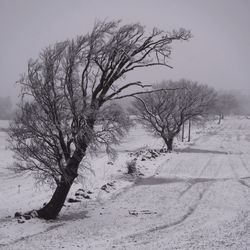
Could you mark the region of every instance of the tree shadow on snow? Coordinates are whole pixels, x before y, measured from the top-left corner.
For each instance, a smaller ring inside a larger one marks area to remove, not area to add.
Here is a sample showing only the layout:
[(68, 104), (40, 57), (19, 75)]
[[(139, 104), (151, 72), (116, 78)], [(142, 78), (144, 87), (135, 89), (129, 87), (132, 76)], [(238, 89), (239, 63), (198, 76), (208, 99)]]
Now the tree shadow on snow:
[(139, 180), (137, 180), (135, 184), (136, 186), (147, 185), (158, 185), (176, 183), (193, 183), (191, 184), (200, 183), (216, 181), (225, 181), (231, 179), (229, 178), (200, 178), (202, 177), (194, 178), (189, 177), (185, 178), (173, 177), (165, 178), (153, 177), (149, 177), (147, 178), (143, 178)]
[(218, 154), (222, 154), (227, 155), (228, 153), (229, 152), (214, 150), (209, 150), (203, 149), (191, 148), (187, 147), (189, 148), (180, 149), (176, 149), (175, 152), (186, 153), (203, 153)]
[(85, 211), (80, 211), (82, 212), (75, 212), (71, 213), (63, 214), (61, 216), (60, 215), (58, 219), (60, 222), (65, 221), (74, 221), (76, 220), (88, 218), (87, 213), (89, 212)]

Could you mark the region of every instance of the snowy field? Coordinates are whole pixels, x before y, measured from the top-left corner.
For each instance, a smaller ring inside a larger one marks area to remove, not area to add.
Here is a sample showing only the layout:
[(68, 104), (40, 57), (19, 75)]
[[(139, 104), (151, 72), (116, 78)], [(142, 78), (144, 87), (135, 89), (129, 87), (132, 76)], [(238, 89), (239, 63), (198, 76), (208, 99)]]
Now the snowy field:
[[(9, 125), (6, 121), (0, 124), (0, 249), (134, 249), (236, 249), (250, 249), (250, 119), (233, 117), (224, 119), (221, 125), (217, 125), (215, 120), (211, 123), (201, 132), (201, 128), (194, 130), (191, 143), (182, 143), (176, 140), (175, 151), (170, 154), (163, 153), (154, 158), (150, 156), (148, 149), (161, 149), (163, 145), (161, 140), (152, 138), (139, 126), (131, 130), (130, 134), (117, 149), (119, 153), (118, 157), (114, 162), (102, 152), (97, 156), (88, 159), (83, 164), (87, 166), (83, 171), (85, 178), (79, 178), (78, 182), (73, 188), (69, 196), (75, 199), (75, 192), (79, 187), (89, 192), (90, 199), (84, 199), (78, 203), (66, 203), (58, 219), (54, 221), (45, 221), (37, 219), (32, 219), (19, 224), (13, 216), (16, 211), (24, 212), (39, 207), (50, 198), (52, 192), (49, 187), (36, 185), (32, 176), (28, 174), (22, 175), (12, 173), (8, 168), (12, 161), (12, 154), (7, 148), (5, 128)], [(126, 174), (126, 162), (137, 157), (137, 165), (141, 174), (136, 176), (130, 176)]]

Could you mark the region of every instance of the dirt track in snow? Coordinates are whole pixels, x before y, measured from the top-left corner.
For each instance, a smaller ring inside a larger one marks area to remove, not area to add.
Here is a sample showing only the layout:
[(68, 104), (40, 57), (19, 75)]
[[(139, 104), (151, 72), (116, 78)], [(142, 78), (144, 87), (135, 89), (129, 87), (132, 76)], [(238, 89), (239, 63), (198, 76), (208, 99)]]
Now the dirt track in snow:
[(68, 220), (57, 222), (61, 225), (36, 235), (21, 239), (3, 247), (6, 249), (56, 249), (60, 248), (71, 249), (211, 249), (250, 249), (250, 121), (246, 119), (239, 120), (234, 119), (224, 121), (223, 125), (215, 132), (202, 137), (193, 145), (186, 149), (173, 153), (171, 159), (160, 165), (153, 176), (139, 180), (132, 186), (102, 205), (89, 204), (87, 214), (84, 218), (78, 217), (74, 222), (74, 215)]

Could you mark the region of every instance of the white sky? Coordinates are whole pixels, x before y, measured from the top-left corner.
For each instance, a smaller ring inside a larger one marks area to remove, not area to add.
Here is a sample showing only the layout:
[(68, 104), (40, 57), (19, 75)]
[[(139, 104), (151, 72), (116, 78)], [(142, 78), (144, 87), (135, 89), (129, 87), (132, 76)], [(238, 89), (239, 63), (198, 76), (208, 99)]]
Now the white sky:
[(11, 96), (15, 101), (19, 91), (14, 83), (27, 68), (27, 62), (30, 57), (35, 58), (44, 47), (52, 43), (73, 37), (78, 34), (83, 34), (91, 30), (96, 19), (122, 19), (124, 23), (140, 22), (150, 28), (155, 26), (165, 30), (182, 27), (191, 30), (194, 37), (188, 42), (179, 43), (173, 46), (172, 60), (168, 63), (175, 69), (161, 68), (135, 72), (128, 78), (150, 82), (160, 81), (164, 79), (173, 79), (186, 78), (204, 83), (216, 88), (237, 89), (250, 90), (249, 74), (250, 70), (250, 0), (116, 0), (0, 0), (0, 96)]

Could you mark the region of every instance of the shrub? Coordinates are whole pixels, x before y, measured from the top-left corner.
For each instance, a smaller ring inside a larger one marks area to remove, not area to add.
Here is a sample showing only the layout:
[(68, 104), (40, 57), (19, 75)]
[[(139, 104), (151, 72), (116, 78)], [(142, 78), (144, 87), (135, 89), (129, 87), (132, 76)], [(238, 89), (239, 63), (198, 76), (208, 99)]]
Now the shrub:
[(137, 172), (136, 165), (136, 160), (134, 159), (130, 161), (128, 161), (126, 162), (127, 172), (129, 174), (133, 174)]

